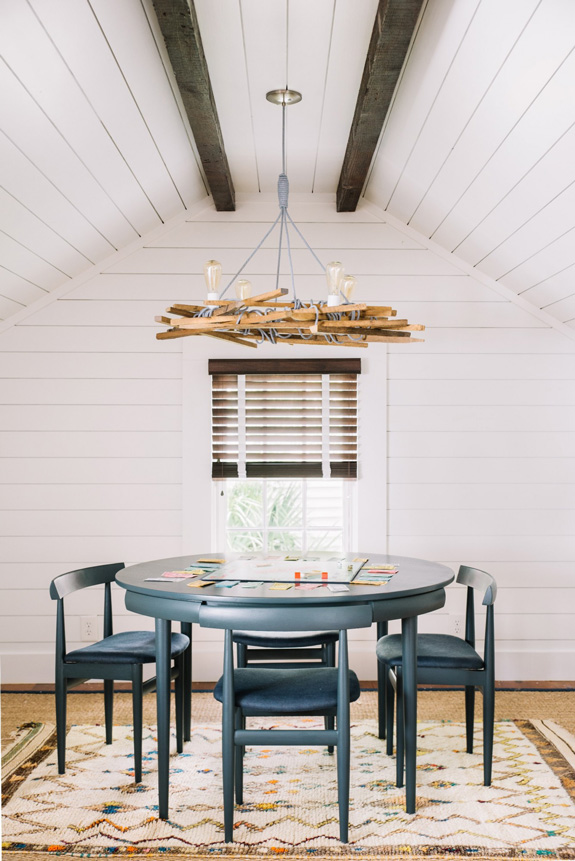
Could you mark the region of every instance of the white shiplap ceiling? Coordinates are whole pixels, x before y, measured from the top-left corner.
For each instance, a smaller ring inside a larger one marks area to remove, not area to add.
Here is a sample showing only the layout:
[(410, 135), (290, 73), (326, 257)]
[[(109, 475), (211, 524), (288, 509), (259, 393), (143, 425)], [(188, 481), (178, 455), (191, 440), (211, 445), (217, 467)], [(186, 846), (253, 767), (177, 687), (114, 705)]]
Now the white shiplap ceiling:
[(381, 142), (367, 190), (368, 197), (435, 242), (559, 320), (575, 327), (575, 3), (565, 0), (429, 0)]
[[(368, 199), (502, 285), (575, 329), (575, 2), (571, 0), (427, 0), (365, 190)], [(4, 0), (0, 7), (0, 316), (6, 319), (206, 196), (205, 184), (150, 0)], [(292, 191), (335, 193), (378, 0), (196, 0), (196, 7), (232, 177), (238, 192), (273, 192), (280, 167), (281, 110), (265, 101), (265, 91), (287, 85), (304, 93), (303, 102), (287, 111), (288, 170)]]

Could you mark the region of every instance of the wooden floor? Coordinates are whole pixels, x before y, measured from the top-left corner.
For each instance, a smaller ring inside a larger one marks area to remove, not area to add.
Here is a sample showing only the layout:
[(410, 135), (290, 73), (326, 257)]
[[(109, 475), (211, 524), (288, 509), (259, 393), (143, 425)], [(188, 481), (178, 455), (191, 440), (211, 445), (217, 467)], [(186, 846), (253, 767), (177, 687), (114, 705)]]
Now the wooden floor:
[[(575, 691), (499, 691), (496, 695), (496, 719), (552, 719), (575, 735)], [(17, 727), (29, 721), (55, 723), (54, 698), (50, 693), (27, 693), (3, 692), (2, 697), (2, 745), (6, 744)], [(464, 716), (464, 697), (462, 692), (449, 690), (431, 691), (421, 690), (418, 695), (418, 717), (422, 720), (441, 719), (462, 720)], [(103, 694), (70, 692), (68, 696), (68, 724), (87, 723), (99, 724), (103, 722)], [(194, 721), (219, 721), (221, 716), (220, 704), (215, 701), (211, 693), (196, 693), (192, 697), (192, 713)], [(364, 691), (357, 703), (352, 704), (352, 719), (375, 717), (377, 712), (375, 691)], [(114, 719), (115, 724), (131, 724), (131, 696), (127, 693), (118, 693), (115, 698)], [(144, 701), (144, 721), (155, 725), (155, 697), (149, 694)], [(481, 695), (477, 694), (476, 720), (481, 721)]]

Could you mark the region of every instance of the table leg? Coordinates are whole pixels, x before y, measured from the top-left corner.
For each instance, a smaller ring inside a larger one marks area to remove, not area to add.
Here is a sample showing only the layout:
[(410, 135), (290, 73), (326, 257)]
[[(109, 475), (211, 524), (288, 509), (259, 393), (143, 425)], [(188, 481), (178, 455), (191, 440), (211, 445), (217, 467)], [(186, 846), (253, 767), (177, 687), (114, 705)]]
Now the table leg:
[(169, 759), (170, 737), (170, 662), (171, 622), (167, 620), (156, 618), (155, 623), (156, 665), (157, 736), (158, 752), (158, 775), (159, 819), (168, 819), (169, 803)]
[(416, 805), (416, 767), (417, 745), (417, 616), (402, 619), (403, 687), (404, 729), (406, 775), (405, 783), (406, 791), (406, 813), (414, 813)]
[(183, 733), (184, 741), (189, 741), (191, 737), (191, 708), (192, 686), (192, 623), (186, 622), (181, 622), (181, 632), (189, 637), (190, 643), (184, 654), (184, 663), (183, 696), (184, 700), (183, 711)]

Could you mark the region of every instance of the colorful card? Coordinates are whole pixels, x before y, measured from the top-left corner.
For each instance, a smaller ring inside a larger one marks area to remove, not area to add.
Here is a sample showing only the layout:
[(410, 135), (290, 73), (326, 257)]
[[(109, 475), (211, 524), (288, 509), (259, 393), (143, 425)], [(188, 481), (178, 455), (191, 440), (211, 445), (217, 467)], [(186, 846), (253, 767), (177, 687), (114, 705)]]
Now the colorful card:
[(271, 585), (268, 587), (272, 590), (286, 590), (291, 589), (293, 584), (289, 583), (275, 583)]
[(197, 579), (192, 582), (187, 584), (190, 587), (202, 588), (208, 586), (215, 585), (214, 583), (210, 581)]
[(170, 580), (161, 576), (159, 577), (153, 577), (145, 578), (145, 582), (151, 582), (149, 581), (158, 582), (162, 582), (166, 584), (170, 582)]
[(353, 585), (372, 586), (381, 586), (385, 585), (389, 581), (377, 580), (359, 580), (355, 579), (357, 580), (352, 581)]
[(393, 564), (371, 563), (365, 567), (369, 570), (377, 570), (394, 572), (394, 573), (398, 570), (398, 566)]
[(238, 585), (239, 581), (225, 580), (221, 581), (219, 581), (214, 584), (216, 588), (231, 588), (237, 585)]
[(241, 587), (244, 588), (254, 588), (259, 587), (263, 585), (263, 581), (245, 581), (240, 583)]

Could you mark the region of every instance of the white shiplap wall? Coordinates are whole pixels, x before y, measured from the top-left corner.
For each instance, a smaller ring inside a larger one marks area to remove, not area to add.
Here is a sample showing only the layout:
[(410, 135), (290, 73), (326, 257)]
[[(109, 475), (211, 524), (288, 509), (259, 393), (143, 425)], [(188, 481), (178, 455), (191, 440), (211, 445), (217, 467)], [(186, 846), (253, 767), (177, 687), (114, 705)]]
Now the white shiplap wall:
[[(460, 561), (486, 568), (497, 577), (500, 589), (497, 605), (498, 677), (504, 679), (573, 679), (575, 603), (573, 516), (575, 493), (574, 391), (575, 342), (467, 272), (466, 266), (426, 246), (423, 239), (366, 203), (354, 214), (337, 215), (331, 198), (294, 197), (290, 212), (322, 259), (340, 258), (361, 280), (361, 297), (389, 301), (410, 321), (428, 324), (425, 344), (387, 348), (374, 345), (362, 352), (363, 378), (359, 545), (370, 551), (385, 550), (385, 523), (389, 552), (431, 558), (457, 568)], [(204, 430), (208, 410), (206, 357), (235, 349), (212, 341), (156, 342), (153, 318), (170, 303), (203, 296), (201, 265), (215, 255), (231, 272), (264, 233), (277, 209), (274, 201), (262, 196), (242, 199), (236, 213), (216, 213), (210, 208), (171, 223), (145, 247), (135, 247), (0, 335), (0, 564), (3, 679), (6, 683), (51, 681), (54, 607), (48, 596), (48, 582), (58, 573), (78, 566), (120, 559), (129, 562), (187, 552), (205, 545), (210, 513), (204, 503), (202, 517), (191, 516), (211, 492)], [(219, 668), (210, 633), (196, 632), (196, 678), (213, 679)], [(353, 661), (363, 678), (374, 678), (373, 632), (363, 632), (354, 642)], [(323, 279), (312, 259), (295, 249), (296, 263), (305, 278), (302, 298), (323, 293)], [(94, 613), (93, 595), (70, 598), (69, 641), (80, 646), (80, 616)], [(423, 629), (449, 630), (450, 614), (461, 613), (463, 595), (454, 587), (444, 611), (422, 621)], [(254, 260), (254, 288), (268, 284), (275, 253), (265, 249)], [(121, 593), (117, 596), (118, 628), (143, 625), (125, 613)], [(365, 465), (382, 461), (389, 482), (372, 482)], [(382, 534), (378, 547), (371, 536)]]

